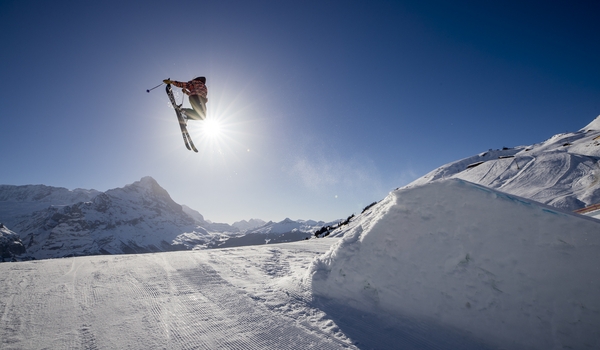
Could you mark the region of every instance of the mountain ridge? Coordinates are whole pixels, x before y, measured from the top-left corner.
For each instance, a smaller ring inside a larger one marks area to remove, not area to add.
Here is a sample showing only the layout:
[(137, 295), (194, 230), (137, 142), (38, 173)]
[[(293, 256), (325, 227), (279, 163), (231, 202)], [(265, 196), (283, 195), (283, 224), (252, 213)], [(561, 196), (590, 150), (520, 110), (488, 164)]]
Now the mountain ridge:
[(416, 186), (442, 179), (457, 178), (530, 199), (559, 208), (572, 211), (600, 202), (600, 115), (585, 127), (576, 132), (563, 133), (557, 134), (542, 142), (527, 146), (520, 146), (498, 150), (491, 150), (443, 165), (410, 183), (406, 187)]
[[(223, 223), (215, 223), (205, 219), (202, 214), (186, 206), (176, 203), (165, 189), (152, 177), (146, 176), (136, 182), (102, 192), (94, 190), (71, 190), (42, 185), (29, 185), (21, 186), (1, 185), (0, 190), (0, 222), (13, 231), (3, 234), (0, 250), (5, 258), (25, 260), (103, 254), (124, 254), (212, 248), (224, 245), (261, 244), (302, 240), (309, 236), (315, 228), (303, 221), (297, 222), (287, 219), (281, 223), (265, 222), (259, 219), (238, 222), (236, 226)], [(238, 239), (251, 231), (251, 235), (243, 241)]]

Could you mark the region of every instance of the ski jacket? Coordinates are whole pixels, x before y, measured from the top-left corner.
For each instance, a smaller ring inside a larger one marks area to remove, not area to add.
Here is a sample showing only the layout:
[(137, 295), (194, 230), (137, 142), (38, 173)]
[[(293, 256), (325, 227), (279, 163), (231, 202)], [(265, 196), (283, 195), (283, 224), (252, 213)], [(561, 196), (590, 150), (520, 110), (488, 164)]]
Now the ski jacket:
[(191, 80), (193, 81), (186, 82), (172, 81), (172, 84), (175, 86), (183, 89), (183, 92), (190, 96), (194, 95), (198, 95), (202, 97), (207, 100), (207, 96), (208, 90), (206, 86), (202, 81), (196, 80)]

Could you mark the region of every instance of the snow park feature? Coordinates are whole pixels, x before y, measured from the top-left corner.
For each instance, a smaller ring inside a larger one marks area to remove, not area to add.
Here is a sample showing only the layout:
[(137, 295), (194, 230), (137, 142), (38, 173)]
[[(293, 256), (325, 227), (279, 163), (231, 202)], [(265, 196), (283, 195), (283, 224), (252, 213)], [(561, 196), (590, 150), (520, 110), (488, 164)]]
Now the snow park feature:
[(397, 190), (334, 235), (344, 237), (330, 251), (315, 260), (309, 272), (313, 293), (366, 312), (403, 317), (422, 327), (453, 329), (472, 335), (492, 348), (507, 349), (570, 349), (600, 348), (600, 220), (569, 213), (532, 201), (457, 179), (449, 179)]

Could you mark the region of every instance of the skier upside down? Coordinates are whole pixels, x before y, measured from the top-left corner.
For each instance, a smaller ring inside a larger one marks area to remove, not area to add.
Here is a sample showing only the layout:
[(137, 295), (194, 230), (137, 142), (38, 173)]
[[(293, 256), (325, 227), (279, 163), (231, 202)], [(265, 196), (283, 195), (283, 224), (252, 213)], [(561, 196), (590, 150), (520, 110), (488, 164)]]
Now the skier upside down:
[(179, 108), (186, 115), (188, 119), (198, 120), (202, 120), (206, 119), (206, 104), (208, 100), (207, 96), (208, 90), (205, 84), (207, 79), (204, 77), (198, 77), (188, 82), (181, 82), (168, 79), (163, 80), (164, 83), (168, 85), (170, 84), (175, 86), (181, 88), (183, 92), (189, 96), (189, 101), (192, 108)]

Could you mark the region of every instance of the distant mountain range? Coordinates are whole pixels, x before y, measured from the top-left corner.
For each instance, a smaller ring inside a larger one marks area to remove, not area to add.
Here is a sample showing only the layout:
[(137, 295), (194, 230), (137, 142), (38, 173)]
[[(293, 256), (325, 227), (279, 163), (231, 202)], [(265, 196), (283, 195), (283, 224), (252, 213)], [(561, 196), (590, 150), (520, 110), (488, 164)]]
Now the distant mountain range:
[[(5, 260), (17, 259), (21, 260), (104, 254), (139, 253), (207, 248), (239, 245), (240, 238), (248, 233), (251, 237), (262, 235), (269, 238), (260, 240), (252, 239), (252, 245), (302, 239), (311, 236), (312, 232), (325, 223), (285, 220), (279, 223), (265, 222), (259, 219), (237, 222), (233, 225), (209, 222), (198, 212), (188, 207), (175, 203), (167, 192), (152, 177), (145, 177), (135, 183), (104, 192), (78, 189), (72, 190), (41, 185), (14, 186), (0, 185), (0, 221), (2, 225), (0, 232), (0, 256)], [(228, 242), (231, 239), (239, 243)]]

